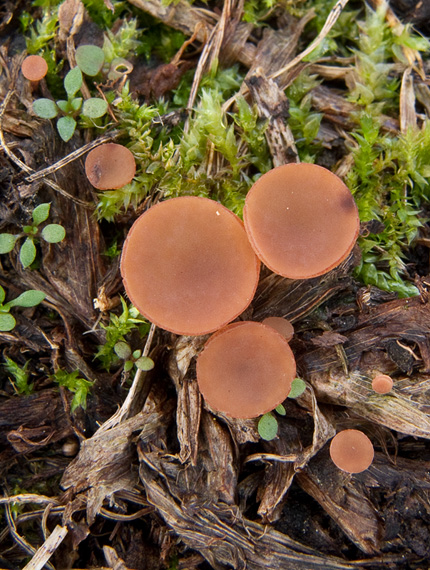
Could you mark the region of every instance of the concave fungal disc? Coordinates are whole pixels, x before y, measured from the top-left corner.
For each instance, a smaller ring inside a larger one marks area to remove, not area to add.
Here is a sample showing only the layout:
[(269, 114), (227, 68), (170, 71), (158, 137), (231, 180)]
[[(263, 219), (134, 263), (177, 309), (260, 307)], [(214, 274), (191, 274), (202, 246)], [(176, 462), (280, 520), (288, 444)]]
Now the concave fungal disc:
[(284, 165), (271, 170), (258, 179), (248, 193), (244, 210), (244, 223), (251, 243), (259, 258), (275, 273), (294, 279), (302, 279), (314, 277), (325, 273), (337, 266), (351, 251), (358, 236), (359, 226), (358, 210), (349, 189), (338, 177), (325, 168), (315, 165), (302, 163)]
[(215, 331), (237, 317), (250, 303), (255, 293), (259, 274), (259, 261), (249, 243), (241, 220), (229, 210), (213, 200), (197, 197), (181, 197), (162, 202), (149, 209), (134, 223), (125, 242), (121, 262), (121, 271), (126, 291), (132, 302), (145, 317), (162, 328), (178, 334), (199, 335)]

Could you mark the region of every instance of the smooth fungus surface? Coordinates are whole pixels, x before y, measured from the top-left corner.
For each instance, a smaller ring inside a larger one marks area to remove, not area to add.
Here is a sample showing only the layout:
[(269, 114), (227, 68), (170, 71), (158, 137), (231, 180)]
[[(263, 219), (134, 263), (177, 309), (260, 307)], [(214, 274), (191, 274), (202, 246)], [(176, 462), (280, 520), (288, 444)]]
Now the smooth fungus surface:
[(259, 274), (259, 262), (249, 243), (241, 220), (229, 210), (213, 200), (197, 197), (180, 197), (161, 202), (148, 210), (134, 223), (125, 242), (121, 262), (121, 271), (126, 291), (131, 301), (145, 317), (160, 327), (177, 334), (200, 335), (215, 331), (236, 318), (249, 304), (254, 296)]
[(374, 456), (374, 448), (369, 438), (361, 431), (353, 429), (348, 429), (339, 432), (332, 440), (330, 446), (330, 455), (332, 460), (338, 468), (349, 473), (359, 473), (367, 469), (372, 463)]
[(289, 342), (293, 338), (294, 334), (294, 328), (292, 324), (286, 319), (282, 317), (271, 316), (264, 319), (262, 323), (273, 328), (277, 331)]
[(25, 78), (31, 81), (40, 81), (46, 74), (48, 70), (48, 65), (44, 58), (38, 55), (30, 55), (25, 58), (21, 66), (21, 71)]
[(253, 322), (232, 323), (213, 335), (206, 344), (204, 349), (197, 359), (197, 379), (201, 393), (210, 406), (215, 410), (237, 418), (252, 418), (272, 410), (287, 397), (296, 373), (295, 359), (287, 341), (275, 330), (261, 323)]
[(88, 153), (85, 163), (85, 170), (87, 177), (92, 185), (99, 190), (107, 190), (120, 188), (131, 181), (135, 175), (136, 165), (134, 157), (130, 150), (123, 146), (115, 143), (106, 143), (95, 148)]
[(351, 251), (358, 236), (359, 226), (358, 210), (349, 189), (338, 177), (325, 168), (311, 164), (302, 163), (284, 165), (271, 170), (258, 179), (248, 193), (244, 210), (244, 219), (245, 227), (251, 242), (259, 258), (275, 273), (294, 279), (304, 279), (322, 275), (337, 266)]
[(372, 383), (372, 387), (374, 391), (380, 394), (385, 394), (391, 391), (393, 387), (393, 382), (392, 378), (388, 375), (382, 374), (378, 374), (373, 378)]

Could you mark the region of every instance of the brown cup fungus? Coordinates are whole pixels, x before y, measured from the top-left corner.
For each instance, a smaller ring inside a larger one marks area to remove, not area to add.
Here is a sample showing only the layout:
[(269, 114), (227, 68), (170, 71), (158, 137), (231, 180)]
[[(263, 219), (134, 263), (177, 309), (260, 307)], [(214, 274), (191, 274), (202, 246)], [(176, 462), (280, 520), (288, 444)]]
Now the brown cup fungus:
[(302, 163), (282, 165), (261, 176), (248, 193), (245, 204), (244, 213), (245, 227), (252, 245), (258, 256), (273, 272), (292, 279), (305, 279), (322, 275), (335, 267), (346, 258), (353, 248), (359, 232), (359, 220), (357, 207), (347, 186), (334, 174), (322, 167), (311, 164)]
[(359, 473), (367, 469), (372, 463), (374, 456), (374, 448), (369, 438), (361, 431), (353, 429), (348, 429), (340, 432), (332, 439), (330, 446), (330, 455), (332, 460), (338, 468), (349, 473)]
[(47, 73), (48, 69), (48, 65), (44, 58), (38, 55), (30, 55), (25, 58), (21, 66), (21, 71), (25, 78), (33, 82), (37, 82), (44, 78)]
[(262, 322), (264, 324), (271, 327), (281, 334), (288, 342), (293, 339), (294, 333), (294, 329), (292, 324), (286, 319), (282, 317), (271, 316), (264, 319)]
[(211, 336), (197, 360), (197, 379), (200, 391), (207, 402), (215, 410), (236, 418), (249, 418), (256, 417), (272, 410), (282, 402), (289, 394), (292, 382), (296, 374), (296, 368), (294, 356), (286, 340), (272, 328), (258, 322), (241, 322), (232, 324)]
[(376, 392), (380, 394), (384, 394), (388, 393), (392, 390), (393, 386), (393, 382), (392, 378), (388, 375), (382, 374), (378, 374), (373, 378), (372, 383), (372, 389)]
[(163, 329), (179, 334), (200, 335), (213, 332), (236, 318), (251, 302), (255, 292), (259, 275), (259, 262), (250, 245), (241, 220), (232, 212), (213, 200), (197, 197), (178, 197), (155, 205), (138, 218), (132, 227), (125, 242), (121, 262), (121, 271), (126, 291), (131, 301), (144, 316)]
[(100, 190), (107, 190), (120, 188), (132, 181), (136, 171), (136, 165), (134, 157), (130, 150), (123, 146), (115, 143), (106, 143), (95, 148), (88, 153), (85, 163), (85, 171), (88, 179), (93, 186)]

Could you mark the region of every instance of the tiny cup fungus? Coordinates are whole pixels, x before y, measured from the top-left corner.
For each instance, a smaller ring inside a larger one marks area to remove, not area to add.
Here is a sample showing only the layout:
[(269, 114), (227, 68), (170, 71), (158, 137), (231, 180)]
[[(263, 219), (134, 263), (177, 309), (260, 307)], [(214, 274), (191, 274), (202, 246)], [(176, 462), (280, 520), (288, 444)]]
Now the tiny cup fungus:
[(367, 469), (372, 463), (374, 456), (374, 448), (369, 438), (361, 431), (353, 429), (348, 429), (340, 432), (332, 439), (330, 446), (330, 455), (332, 460), (339, 469), (349, 473), (359, 473)]
[(334, 174), (325, 168), (311, 164), (301, 163), (280, 166), (264, 174), (252, 187), (247, 195), (244, 210), (244, 219), (245, 227), (252, 245), (258, 256), (273, 272), (292, 279), (305, 279), (322, 275), (340, 264), (352, 250), (359, 232), (359, 220), (357, 207), (347, 186)]
[(392, 378), (388, 375), (384, 374), (378, 374), (373, 378), (372, 383), (372, 389), (376, 392), (380, 394), (384, 394), (388, 393), (392, 390), (393, 386), (393, 382)]
[(122, 145), (114, 143), (106, 143), (95, 148), (88, 153), (85, 163), (85, 170), (87, 177), (92, 185), (100, 190), (118, 189), (132, 181), (136, 171), (136, 165), (134, 157), (130, 150)]
[(201, 335), (213, 332), (235, 319), (251, 302), (257, 286), (260, 264), (247, 238), (242, 222), (234, 213), (215, 201), (205, 198), (188, 196), (171, 199), (157, 204), (140, 216), (132, 226), (124, 245), (121, 261), (121, 272), (127, 294), (137, 309), (154, 324), (174, 333), (188, 335)]
[(273, 316), (271, 317), (267, 317), (261, 322), (266, 325), (271, 327), (281, 334), (288, 342), (293, 338), (294, 334), (294, 330), (293, 326), (286, 318)]
[(21, 71), (25, 78), (33, 82), (37, 82), (41, 80), (46, 74), (48, 70), (48, 65), (44, 58), (38, 55), (30, 55), (25, 58), (21, 66)]
[(288, 396), (296, 371), (295, 359), (287, 341), (275, 330), (261, 323), (253, 322), (237, 322), (229, 325), (212, 336), (197, 359), (197, 379), (202, 395), (213, 409), (235, 418), (252, 418), (266, 413), (274, 409)]

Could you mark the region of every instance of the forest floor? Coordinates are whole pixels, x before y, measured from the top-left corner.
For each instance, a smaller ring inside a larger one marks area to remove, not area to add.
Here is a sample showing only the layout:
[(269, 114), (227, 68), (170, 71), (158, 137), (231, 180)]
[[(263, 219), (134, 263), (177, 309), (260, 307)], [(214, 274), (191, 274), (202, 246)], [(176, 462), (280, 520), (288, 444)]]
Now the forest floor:
[[(209, 568), (292, 569), (423, 569), (430, 567), (430, 270), (429, 266), (430, 96), (429, 2), (364, 0), (230, 0), (191, 4), (184, 0), (67, 0), (3, 1), (0, 8), (0, 267), (0, 487), (0, 569), (116, 568), (141, 570)], [(239, 420), (212, 412), (201, 398), (196, 382), (195, 361), (208, 336), (178, 336), (150, 325), (127, 301), (118, 265), (125, 236), (137, 217), (159, 201), (187, 194), (216, 199), (241, 217), (246, 193), (255, 180), (274, 166), (301, 161), (323, 165), (343, 179), (355, 197), (361, 221), (360, 235), (354, 250), (342, 264), (321, 277), (293, 282), (263, 268), (255, 299), (240, 319), (260, 321), (269, 316), (284, 316), (294, 324), (293, 350), (305, 392), (284, 402), (286, 415), (272, 414), (277, 420), (277, 437), (263, 440), (257, 419)], [(97, 192), (85, 177), (84, 159), (89, 150), (108, 140), (126, 144), (137, 161), (134, 181), (116, 190)], [(357, 427), (370, 437), (376, 454), (372, 467), (354, 476), (338, 470), (329, 457), (329, 441), (338, 430)], [(64, 101), (96, 97), (109, 112), (93, 118), (69, 107), (51, 120), (35, 115), (34, 100)], [(76, 49), (82, 45), (99, 46), (105, 55), (101, 68), (70, 89), (64, 78), (76, 64)], [(21, 64), (26, 54), (41, 54), (49, 64), (47, 77), (34, 84), (22, 77)], [(383, 396), (372, 391), (371, 380), (380, 371), (394, 378), (393, 391)], [(142, 354), (155, 363), (148, 372), (137, 366)]]

